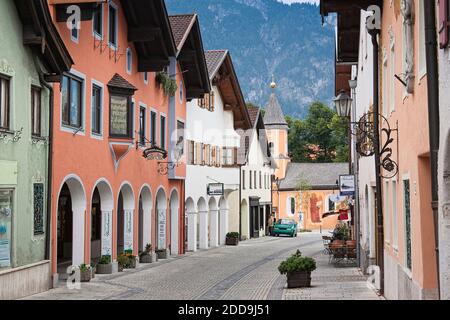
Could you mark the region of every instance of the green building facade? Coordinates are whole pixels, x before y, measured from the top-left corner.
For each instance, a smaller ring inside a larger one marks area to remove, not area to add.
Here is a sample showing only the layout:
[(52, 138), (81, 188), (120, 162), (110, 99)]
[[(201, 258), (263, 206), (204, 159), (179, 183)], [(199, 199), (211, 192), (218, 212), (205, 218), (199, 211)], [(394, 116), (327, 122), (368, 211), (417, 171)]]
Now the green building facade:
[[(46, 276), (38, 273), (46, 272), (48, 263), (46, 252), (49, 244), (47, 236), (47, 200), (50, 140), (49, 135), (51, 91), (49, 82), (58, 80), (59, 75), (70, 68), (71, 60), (51, 21), (47, 0), (1, 0), (0, 5), (0, 289), (0, 298), (13, 298), (34, 293), (28, 291), (41, 291), (50, 285)], [(19, 276), (15, 272), (24, 273)]]

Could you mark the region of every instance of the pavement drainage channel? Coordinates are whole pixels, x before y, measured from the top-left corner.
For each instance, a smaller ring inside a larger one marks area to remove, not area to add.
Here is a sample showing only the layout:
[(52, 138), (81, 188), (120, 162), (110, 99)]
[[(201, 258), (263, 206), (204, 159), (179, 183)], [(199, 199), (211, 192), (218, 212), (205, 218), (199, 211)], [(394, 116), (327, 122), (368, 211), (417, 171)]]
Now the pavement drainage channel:
[(266, 263), (277, 258), (290, 251), (312, 244), (320, 242), (319, 240), (314, 240), (306, 243), (290, 247), (262, 259), (238, 271), (219, 282), (195, 300), (219, 300), (225, 293), (228, 290), (239, 280), (250, 273)]

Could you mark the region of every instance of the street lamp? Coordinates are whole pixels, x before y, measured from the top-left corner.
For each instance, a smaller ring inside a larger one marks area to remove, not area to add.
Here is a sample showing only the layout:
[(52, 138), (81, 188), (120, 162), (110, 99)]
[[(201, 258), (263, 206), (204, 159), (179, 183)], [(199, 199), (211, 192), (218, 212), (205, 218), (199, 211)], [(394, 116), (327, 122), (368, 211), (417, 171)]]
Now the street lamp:
[(341, 90), (338, 95), (334, 100), (336, 111), (339, 117), (350, 117), (351, 110), (353, 99), (344, 91), (346, 90)]

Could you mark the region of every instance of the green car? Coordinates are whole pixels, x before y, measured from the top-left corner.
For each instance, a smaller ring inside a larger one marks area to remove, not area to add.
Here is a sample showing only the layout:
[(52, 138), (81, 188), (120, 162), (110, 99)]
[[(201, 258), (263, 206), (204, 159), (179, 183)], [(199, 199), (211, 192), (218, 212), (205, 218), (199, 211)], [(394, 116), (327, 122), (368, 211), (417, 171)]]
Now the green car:
[(292, 237), (297, 237), (297, 223), (295, 220), (291, 219), (281, 219), (275, 223), (273, 230), (273, 235), (276, 236), (283, 235), (288, 235)]

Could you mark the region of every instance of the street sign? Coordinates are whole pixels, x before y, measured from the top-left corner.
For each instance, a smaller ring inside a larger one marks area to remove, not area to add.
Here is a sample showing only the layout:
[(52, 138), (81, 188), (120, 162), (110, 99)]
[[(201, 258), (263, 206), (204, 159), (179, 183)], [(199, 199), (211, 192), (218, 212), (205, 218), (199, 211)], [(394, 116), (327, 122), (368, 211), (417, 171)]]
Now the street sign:
[(341, 196), (354, 196), (355, 194), (355, 179), (354, 175), (341, 175), (339, 179), (339, 183), (340, 193)]
[(207, 190), (207, 194), (210, 196), (223, 196), (224, 194), (224, 184), (222, 183), (214, 183), (212, 184), (208, 184)]

